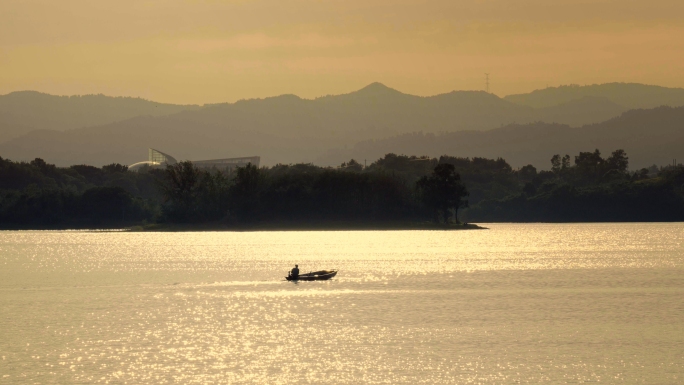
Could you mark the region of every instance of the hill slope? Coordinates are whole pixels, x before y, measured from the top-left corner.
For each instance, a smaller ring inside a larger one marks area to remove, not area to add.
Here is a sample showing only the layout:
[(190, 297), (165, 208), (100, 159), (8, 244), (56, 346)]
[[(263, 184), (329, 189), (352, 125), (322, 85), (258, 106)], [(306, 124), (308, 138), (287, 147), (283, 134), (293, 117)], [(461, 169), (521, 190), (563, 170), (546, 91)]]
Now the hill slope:
[(67, 96), (57, 96), (31, 91), (22, 91), (0, 96), (0, 142), (7, 139), (23, 134), (35, 129), (62, 130), (106, 124), (142, 115), (159, 116), (168, 115), (187, 110), (199, 109), (199, 106), (188, 106), (158, 103), (138, 98), (122, 97), (112, 97), (101, 95)]
[(633, 83), (608, 83), (583, 86), (575, 85), (568, 85), (557, 87), (552, 87), (523, 94), (508, 95), (503, 99), (517, 104), (537, 108), (551, 107), (587, 97), (604, 98), (627, 109), (652, 108), (664, 105), (675, 107), (684, 106), (684, 88), (671, 88)]
[(634, 169), (649, 166), (653, 164), (664, 165), (669, 164), (673, 158), (684, 159), (684, 108), (661, 107), (647, 110), (631, 110), (618, 117), (601, 123), (575, 128), (560, 124), (537, 123), (522, 125), (511, 125), (486, 131), (466, 131), (437, 134), (417, 132), (384, 139), (363, 141), (347, 149), (340, 148), (329, 152), (316, 161), (321, 164), (338, 164), (353, 158), (361, 161), (365, 159), (374, 160), (388, 153), (426, 155), (437, 157), (445, 154), (463, 157), (485, 157), (489, 158), (504, 157), (514, 168), (530, 164), (542, 169), (550, 169), (550, 157), (555, 154), (577, 155), (581, 151), (592, 151), (597, 148), (606, 154), (616, 149), (625, 149), (630, 158), (630, 168)]

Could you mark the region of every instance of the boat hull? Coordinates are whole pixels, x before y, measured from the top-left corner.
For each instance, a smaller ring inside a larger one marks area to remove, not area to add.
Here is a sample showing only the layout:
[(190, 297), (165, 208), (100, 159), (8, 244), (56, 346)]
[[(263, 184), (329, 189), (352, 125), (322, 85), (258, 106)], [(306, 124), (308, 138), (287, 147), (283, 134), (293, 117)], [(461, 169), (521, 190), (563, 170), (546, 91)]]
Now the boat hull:
[(338, 273), (335, 269), (330, 271), (321, 271), (304, 274), (300, 274), (298, 277), (294, 277), (290, 276), (284, 277), (289, 281), (310, 281), (327, 280), (332, 278)]

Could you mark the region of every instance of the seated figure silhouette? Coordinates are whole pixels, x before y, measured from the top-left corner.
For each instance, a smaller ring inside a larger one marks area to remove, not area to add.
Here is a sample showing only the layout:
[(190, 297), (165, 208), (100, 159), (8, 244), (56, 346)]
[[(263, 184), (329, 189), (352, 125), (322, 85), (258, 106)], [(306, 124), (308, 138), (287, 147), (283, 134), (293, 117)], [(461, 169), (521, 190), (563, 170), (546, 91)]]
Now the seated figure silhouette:
[(299, 270), (298, 265), (294, 265), (296, 266), (291, 270), (290, 275), (291, 277), (296, 278), (299, 276)]

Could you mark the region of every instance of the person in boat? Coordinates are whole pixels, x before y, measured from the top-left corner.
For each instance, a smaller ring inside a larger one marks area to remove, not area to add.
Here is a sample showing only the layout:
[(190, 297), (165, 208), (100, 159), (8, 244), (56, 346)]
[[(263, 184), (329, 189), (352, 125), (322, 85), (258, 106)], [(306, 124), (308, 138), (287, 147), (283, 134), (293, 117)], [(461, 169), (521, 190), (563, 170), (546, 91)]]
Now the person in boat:
[(290, 275), (291, 277), (296, 278), (299, 276), (299, 270), (298, 265), (294, 265), (296, 266), (291, 270)]

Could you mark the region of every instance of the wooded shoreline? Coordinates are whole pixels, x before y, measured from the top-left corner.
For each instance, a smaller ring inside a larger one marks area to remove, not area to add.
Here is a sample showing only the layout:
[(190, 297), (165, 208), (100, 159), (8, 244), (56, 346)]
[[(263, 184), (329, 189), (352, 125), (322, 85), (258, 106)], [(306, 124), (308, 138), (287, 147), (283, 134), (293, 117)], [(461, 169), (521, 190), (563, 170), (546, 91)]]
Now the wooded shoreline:
[(61, 168), (37, 158), (29, 163), (0, 159), (0, 229), (15, 230), (128, 229), (137, 231), (225, 231), (347, 230), (470, 229), (459, 223), (569, 223), (592, 222), (684, 222), (684, 166), (674, 165), (629, 171), (627, 153), (618, 149), (605, 158), (596, 150), (575, 156), (556, 154), (551, 157), (551, 170), (538, 170), (530, 165), (514, 170), (504, 159), (464, 158), (445, 156), (434, 158), (389, 154), (365, 167), (352, 159), (336, 168), (308, 164), (280, 165), (259, 168), (249, 165), (230, 172), (196, 169), (191, 162), (181, 162), (162, 168), (132, 171), (119, 163), (100, 168), (84, 165)]
[(131, 227), (126, 230), (137, 232), (171, 232), (216, 231), (248, 232), (253, 231), (389, 231), (412, 230), (443, 230), (448, 231), (471, 230), (486, 230), (487, 228), (472, 223), (452, 224), (438, 224), (431, 222), (347, 222), (316, 222), (312, 223), (296, 222), (268, 222), (249, 225), (242, 224), (236, 225), (217, 223), (175, 224), (166, 223), (162, 224), (153, 224)]

